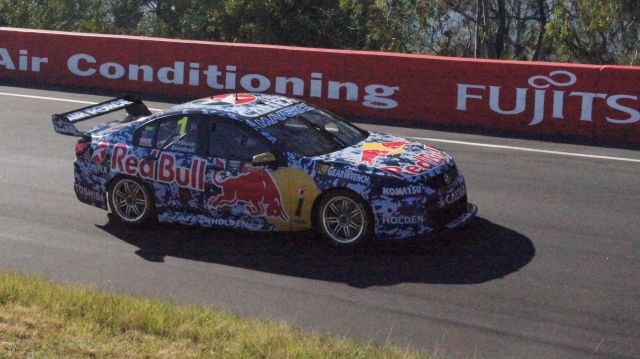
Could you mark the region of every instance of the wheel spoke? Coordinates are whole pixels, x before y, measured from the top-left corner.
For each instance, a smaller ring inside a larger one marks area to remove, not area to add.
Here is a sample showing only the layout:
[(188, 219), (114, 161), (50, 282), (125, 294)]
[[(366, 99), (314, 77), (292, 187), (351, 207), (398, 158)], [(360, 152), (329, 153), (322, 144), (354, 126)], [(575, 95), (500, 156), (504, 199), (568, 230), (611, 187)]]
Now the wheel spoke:
[(126, 194), (119, 189), (117, 189), (114, 194), (117, 197), (121, 199), (126, 197)]
[(361, 216), (361, 212), (360, 209), (356, 208), (356, 209), (349, 213), (348, 215), (351, 220), (362, 217)]
[(329, 206), (329, 207), (333, 213), (333, 214), (338, 215), (339, 215), (340, 211), (336, 205), (335, 203), (331, 203)]
[(132, 190), (130, 194), (132, 198), (133, 197), (136, 198), (140, 190), (140, 188), (137, 184)]
[(341, 225), (342, 229), (342, 230), (344, 234), (343, 238), (348, 239), (350, 238), (350, 236), (348, 232), (348, 227), (344, 224)]
[(344, 231), (346, 235), (346, 237), (350, 239), (351, 238), (351, 234), (350, 227), (347, 225), (343, 225)]
[(336, 217), (325, 217), (325, 222), (332, 223), (338, 223), (339, 221), (340, 220)]
[(135, 200), (135, 204), (140, 205), (146, 205), (146, 200), (142, 198), (139, 198)]
[(341, 237), (340, 234), (340, 233), (342, 230), (342, 225), (340, 224), (338, 224), (335, 229), (334, 234), (339, 237)]
[(341, 205), (342, 214), (347, 213), (348, 211), (349, 202), (345, 199), (343, 199)]
[(353, 228), (354, 230), (359, 231), (361, 229), (361, 225), (351, 222), (349, 222), (348, 225), (349, 228)]
[(139, 207), (135, 205), (131, 205), (131, 208), (136, 217), (140, 215), (140, 212), (141, 214)]

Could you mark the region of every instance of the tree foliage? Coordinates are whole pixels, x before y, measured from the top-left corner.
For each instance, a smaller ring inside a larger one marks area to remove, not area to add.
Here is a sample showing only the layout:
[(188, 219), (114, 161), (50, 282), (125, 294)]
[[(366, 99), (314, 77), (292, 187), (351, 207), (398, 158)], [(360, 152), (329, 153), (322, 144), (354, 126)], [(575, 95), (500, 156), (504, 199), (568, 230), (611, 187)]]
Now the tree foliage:
[(454, 56), (526, 60), (543, 60), (608, 64), (640, 65), (640, 1), (634, 0), (333, 0), (322, 1), (302, 0), (106, 0), (0, 0), (0, 26), (7, 26), (88, 32), (143, 35), (206, 40), (276, 44), (317, 47), (421, 53)]

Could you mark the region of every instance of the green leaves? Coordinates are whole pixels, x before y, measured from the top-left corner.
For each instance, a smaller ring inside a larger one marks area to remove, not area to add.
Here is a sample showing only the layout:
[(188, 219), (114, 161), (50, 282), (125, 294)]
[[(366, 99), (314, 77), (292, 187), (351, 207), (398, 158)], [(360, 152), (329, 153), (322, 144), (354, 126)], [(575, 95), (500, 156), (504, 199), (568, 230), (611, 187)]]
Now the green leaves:
[(557, 59), (563, 61), (573, 61), (600, 64), (617, 64), (638, 65), (640, 61), (638, 57), (638, 43), (640, 39), (640, 2), (633, 0), (615, 0), (604, 2), (593, 0), (564, 0), (556, 3), (553, 9), (554, 18), (549, 23), (547, 41), (558, 50), (555, 54)]
[(527, 60), (539, 60), (638, 65), (640, 36), (640, 1), (632, 0), (450, 0), (335, 0), (323, 1), (301, 0), (106, 0), (0, 0), (0, 26), (7, 26), (104, 33), (126, 34), (220, 41), (276, 44), (314, 47), (424, 53), (442, 55)]

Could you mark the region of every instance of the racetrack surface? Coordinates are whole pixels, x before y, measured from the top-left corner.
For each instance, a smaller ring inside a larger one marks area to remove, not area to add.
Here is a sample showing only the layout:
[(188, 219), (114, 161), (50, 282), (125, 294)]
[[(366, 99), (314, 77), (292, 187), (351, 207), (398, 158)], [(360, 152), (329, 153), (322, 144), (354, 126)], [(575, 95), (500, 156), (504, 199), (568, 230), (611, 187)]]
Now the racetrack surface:
[[(368, 129), (437, 140), (427, 142), (452, 154), (466, 177), (470, 201), (479, 205), (479, 218), (463, 230), (430, 241), (376, 244), (357, 252), (346, 252), (329, 247), (307, 234), (264, 234), (164, 225), (143, 230), (128, 229), (113, 223), (104, 211), (77, 202), (73, 190), (74, 138), (54, 134), (49, 116), (87, 105), (7, 94), (17, 94), (96, 102), (106, 98), (90, 95), (0, 86), (0, 269), (40, 274), (57, 281), (88, 284), (115, 291), (167, 298), (183, 303), (201, 303), (244, 315), (286, 321), (305, 330), (349, 336), (359, 340), (398, 345), (454, 357), (530, 358), (640, 357), (640, 152), (634, 151), (405, 128), (362, 125)], [(149, 103), (152, 108), (167, 108), (171, 104)], [(578, 157), (587, 154), (606, 158)]]

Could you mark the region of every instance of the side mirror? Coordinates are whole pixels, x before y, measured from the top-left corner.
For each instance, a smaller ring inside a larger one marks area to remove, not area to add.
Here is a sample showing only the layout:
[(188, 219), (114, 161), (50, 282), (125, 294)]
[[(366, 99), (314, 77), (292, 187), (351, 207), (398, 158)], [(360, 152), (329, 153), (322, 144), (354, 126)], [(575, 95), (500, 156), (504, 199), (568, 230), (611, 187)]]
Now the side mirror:
[(257, 166), (263, 166), (272, 164), (276, 162), (276, 158), (274, 154), (270, 152), (264, 152), (266, 153), (261, 153), (253, 156), (252, 161), (252, 165)]

